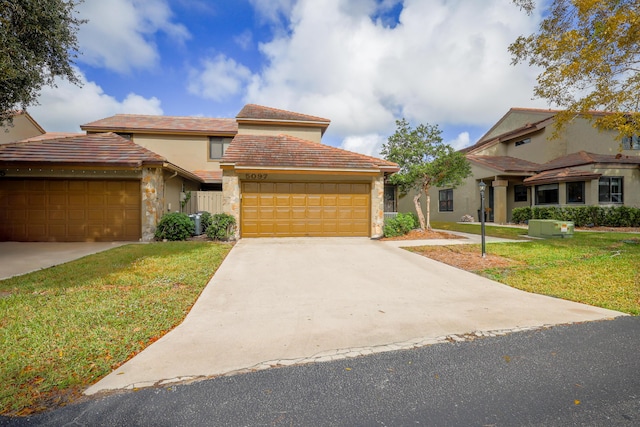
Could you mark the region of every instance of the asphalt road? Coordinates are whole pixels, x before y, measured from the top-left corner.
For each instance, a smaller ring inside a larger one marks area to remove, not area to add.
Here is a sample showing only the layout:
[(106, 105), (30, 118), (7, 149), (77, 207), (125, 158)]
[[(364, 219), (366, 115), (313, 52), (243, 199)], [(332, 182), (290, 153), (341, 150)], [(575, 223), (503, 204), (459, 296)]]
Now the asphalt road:
[(623, 317), (615, 320), (562, 326), (464, 342), (439, 344), (412, 350), (385, 353), (353, 359), (274, 369), (213, 379), (191, 384), (121, 393), (91, 400), (28, 418), (14, 419), (0, 418), (0, 425), (184, 426), (189, 425), (234, 426), (396, 426), (415, 425), (444, 426), (640, 426), (640, 317)]

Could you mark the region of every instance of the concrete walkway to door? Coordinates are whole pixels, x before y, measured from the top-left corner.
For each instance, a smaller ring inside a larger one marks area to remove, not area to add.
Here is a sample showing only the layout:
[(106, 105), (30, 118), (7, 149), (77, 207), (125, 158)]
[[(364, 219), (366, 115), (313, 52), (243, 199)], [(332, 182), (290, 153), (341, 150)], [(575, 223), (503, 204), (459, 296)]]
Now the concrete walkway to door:
[(524, 292), (426, 258), (382, 242), (361, 238), (284, 238), (280, 239), (243, 239), (237, 243), (210, 282), (183, 323), (86, 391), (88, 395), (105, 390), (137, 388), (290, 364), (327, 360), (444, 341), (448, 337), (483, 331), (503, 332), (517, 329), (618, 317), (621, 313)]

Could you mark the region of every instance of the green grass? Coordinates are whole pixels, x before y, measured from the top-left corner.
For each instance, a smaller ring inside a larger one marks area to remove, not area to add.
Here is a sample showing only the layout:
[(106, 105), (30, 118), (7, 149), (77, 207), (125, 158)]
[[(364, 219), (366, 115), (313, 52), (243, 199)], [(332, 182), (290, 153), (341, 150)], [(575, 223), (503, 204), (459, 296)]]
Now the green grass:
[[(487, 244), (487, 253), (504, 257), (516, 261), (512, 266), (505, 268), (479, 269), (476, 273), (516, 288), (531, 292), (579, 302), (640, 316), (640, 235), (631, 233), (599, 232), (576, 232), (573, 238), (565, 239), (548, 239), (519, 243), (501, 243)], [(468, 250), (479, 253), (479, 245), (469, 245)], [(428, 255), (429, 246), (415, 249)], [(491, 227), (492, 230), (502, 227)]]
[[(528, 239), (525, 235), (527, 234), (527, 228), (494, 226), (485, 224), (485, 235), (487, 236), (517, 240)], [(481, 234), (481, 224), (441, 222), (437, 221), (431, 221), (432, 228), (440, 230), (451, 231), (455, 231), (473, 234)]]
[(84, 388), (110, 372), (181, 322), (230, 249), (231, 245), (206, 242), (168, 242), (143, 245), (127, 245), (44, 270), (0, 281), (0, 385), (0, 414), (22, 415), (64, 403), (73, 398)]

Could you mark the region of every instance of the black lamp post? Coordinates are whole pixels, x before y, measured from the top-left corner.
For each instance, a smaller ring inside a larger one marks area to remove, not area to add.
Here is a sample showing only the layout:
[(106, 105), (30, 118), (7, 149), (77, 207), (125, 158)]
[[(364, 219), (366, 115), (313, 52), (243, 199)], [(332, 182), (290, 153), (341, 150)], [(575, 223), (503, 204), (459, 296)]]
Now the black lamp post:
[(482, 255), (483, 259), (486, 255), (485, 236), (485, 194), (486, 184), (481, 180), (479, 184), (479, 187), (481, 199), (481, 211), (480, 215), (481, 221), (481, 239)]

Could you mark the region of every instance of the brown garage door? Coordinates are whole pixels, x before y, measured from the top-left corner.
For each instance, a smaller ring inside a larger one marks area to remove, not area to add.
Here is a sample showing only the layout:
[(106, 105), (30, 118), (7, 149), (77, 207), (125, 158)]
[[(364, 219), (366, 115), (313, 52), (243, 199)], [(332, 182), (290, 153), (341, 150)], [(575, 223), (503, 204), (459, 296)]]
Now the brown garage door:
[(98, 180), (79, 180), (1, 179), (0, 184), (0, 240), (5, 241), (135, 241), (141, 237), (141, 210), (140, 181)]
[(241, 235), (245, 237), (335, 236), (370, 236), (370, 185), (362, 183), (315, 183), (293, 182), (284, 183), (262, 182), (242, 182)]

